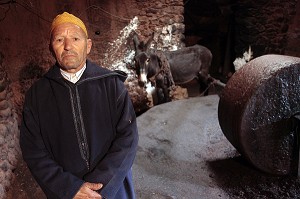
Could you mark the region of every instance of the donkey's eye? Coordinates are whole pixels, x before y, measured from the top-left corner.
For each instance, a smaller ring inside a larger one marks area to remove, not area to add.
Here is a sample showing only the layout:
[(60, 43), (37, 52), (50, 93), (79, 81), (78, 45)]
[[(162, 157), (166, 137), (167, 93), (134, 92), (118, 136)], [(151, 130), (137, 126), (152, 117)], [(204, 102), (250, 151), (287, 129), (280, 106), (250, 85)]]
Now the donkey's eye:
[(147, 58), (146, 60), (146, 64), (148, 64), (150, 62), (150, 58)]

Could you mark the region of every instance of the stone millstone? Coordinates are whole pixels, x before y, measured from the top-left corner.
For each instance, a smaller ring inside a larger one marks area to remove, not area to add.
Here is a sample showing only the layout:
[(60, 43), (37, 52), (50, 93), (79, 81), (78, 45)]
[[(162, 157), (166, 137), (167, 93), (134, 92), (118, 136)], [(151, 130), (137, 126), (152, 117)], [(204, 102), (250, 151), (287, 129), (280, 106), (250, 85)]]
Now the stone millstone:
[(279, 175), (291, 174), (295, 166), (295, 158), (297, 155), (297, 137), (295, 133), (295, 120), (293, 116), (300, 113), (300, 58), (280, 55), (264, 55), (251, 61), (246, 64), (232, 76), (221, 94), (218, 109), (218, 115), (220, 126), (224, 134), (234, 147), (251, 163), (257, 168), (268, 173)]

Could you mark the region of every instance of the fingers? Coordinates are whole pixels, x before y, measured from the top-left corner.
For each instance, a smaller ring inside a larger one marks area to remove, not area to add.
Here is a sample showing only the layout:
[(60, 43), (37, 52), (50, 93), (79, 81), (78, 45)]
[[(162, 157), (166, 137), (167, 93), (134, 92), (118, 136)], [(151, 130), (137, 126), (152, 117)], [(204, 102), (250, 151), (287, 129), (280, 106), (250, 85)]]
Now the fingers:
[(103, 184), (99, 183), (93, 183), (85, 182), (81, 187), (73, 199), (82, 199), (87, 198), (102, 199), (101, 195), (95, 191), (101, 189), (103, 186)]
[(85, 185), (92, 190), (95, 190), (93, 191), (101, 189), (103, 186), (103, 184), (99, 183), (92, 183), (86, 182)]

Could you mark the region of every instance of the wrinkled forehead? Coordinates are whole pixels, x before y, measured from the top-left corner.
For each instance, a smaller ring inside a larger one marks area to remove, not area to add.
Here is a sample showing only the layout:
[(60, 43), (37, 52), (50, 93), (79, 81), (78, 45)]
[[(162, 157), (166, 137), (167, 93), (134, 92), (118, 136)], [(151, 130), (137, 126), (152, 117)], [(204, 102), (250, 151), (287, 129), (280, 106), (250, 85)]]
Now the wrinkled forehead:
[(60, 35), (64, 35), (69, 34), (76, 35), (82, 37), (86, 37), (86, 35), (84, 31), (78, 26), (72, 23), (65, 23), (58, 25), (53, 29), (51, 33), (51, 37), (54, 37)]

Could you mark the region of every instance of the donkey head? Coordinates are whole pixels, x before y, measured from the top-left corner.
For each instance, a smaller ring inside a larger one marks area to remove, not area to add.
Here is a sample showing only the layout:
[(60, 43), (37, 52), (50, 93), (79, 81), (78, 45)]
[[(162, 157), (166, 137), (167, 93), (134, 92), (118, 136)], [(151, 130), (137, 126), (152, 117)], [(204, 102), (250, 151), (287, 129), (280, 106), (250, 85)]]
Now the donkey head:
[(133, 40), (135, 48), (135, 53), (136, 51), (134, 58), (136, 72), (138, 76), (139, 84), (143, 86), (147, 83), (148, 79), (155, 75), (159, 69), (159, 60), (157, 55), (150, 50), (150, 47), (152, 40), (153, 42), (154, 32), (145, 44), (142, 40), (140, 43), (138, 36), (135, 34), (133, 38)]

